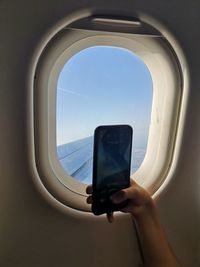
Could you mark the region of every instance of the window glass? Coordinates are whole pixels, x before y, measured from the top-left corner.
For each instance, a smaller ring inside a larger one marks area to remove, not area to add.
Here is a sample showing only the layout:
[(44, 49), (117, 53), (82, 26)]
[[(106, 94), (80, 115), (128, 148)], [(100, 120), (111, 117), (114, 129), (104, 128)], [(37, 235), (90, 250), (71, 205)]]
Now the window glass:
[(132, 174), (139, 168), (145, 156), (148, 139), (148, 132), (150, 123), (152, 100), (153, 88), (151, 76), (149, 71), (145, 64), (139, 57), (128, 50), (123, 48), (107, 46), (95, 46), (83, 50), (76, 54), (67, 61), (60, 73), (57, 85), (57, 107), (56, 114), (57, 154), (60, 164), (67, 173), (84, 184), (90, 184), (92, 180), (93, 135), (95, 128), (100, 125), (128, 124), (132, 126), (134, 135), (133, 141), (131, 171)]

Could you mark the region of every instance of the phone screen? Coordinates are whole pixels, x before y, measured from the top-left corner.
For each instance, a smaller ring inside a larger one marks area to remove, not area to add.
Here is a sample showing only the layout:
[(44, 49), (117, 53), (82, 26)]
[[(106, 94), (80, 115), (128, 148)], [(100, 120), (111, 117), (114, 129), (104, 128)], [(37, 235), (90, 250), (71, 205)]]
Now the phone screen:
[(110, 200), (110, 196), (117, 191), (121, 189), (129, 186), (130, 182), (130, 166), (131, 160), (132, 138), (132, 128), (128, 125), (114, 125), (112, 126), (100, 126), (95, 130), (94, 139), (94, 146), (93, 169), (93, 202), (92, 209), (95, 214), (100, 214), (117, 210), (122, 206), (112, 204)]

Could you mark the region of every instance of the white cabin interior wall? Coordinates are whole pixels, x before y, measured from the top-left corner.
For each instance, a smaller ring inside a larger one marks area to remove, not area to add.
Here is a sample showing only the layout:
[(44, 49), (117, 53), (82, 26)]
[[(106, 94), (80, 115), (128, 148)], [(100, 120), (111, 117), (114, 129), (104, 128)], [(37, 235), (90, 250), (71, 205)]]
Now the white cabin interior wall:
[(189, 92), (183, 132), (179, 134), (179, 142), (181, 146), (178, 150), (178, 159), (174, 164), (173, 177), (166, 187), (156, 199), (160, 209), (162, 220), (167, 232), (169, 240), (175, 252), (182, 262), (182, 266), (199, 266), (200, 262), (199, 239), (200, 232), (199, 213), (200, 207), (199, 190), (200, 164), (200, 122), (199, 118), (200, 110), (200, 73), (200, 39), (199, 35), (200, 21), (200, 2), (196, 0), (192, 1), (180, 0), (173, 1), (155, 0), (85, 0), (79, 1), (49, 0), (20, 0), (16, 1), (4, 0), (0, 3), (0, 31), (1, 35), (0, 48), (1, 67), (0, 92), (0, 120), (1, 124), (0, 145), (0, 185), (1, 195), (0, 208), (1, 212), (0, 235), (0, 265), (5, 267), (46, 266), (50, 267), (75, 266), (97, 266), (106, 267), (137, 266), (140, 260), (133, 227), (129, 217), (119, 216), (114, 224), (108, 224), (104, 218), (95, 218), (91, 215), (69, 209), (67, 213), (61, 212), (49, 204), (39, 192), (34, 184), (34, 172), (30, 169), (29, 151), (30, 133), (29, 125), (28, 88), (31, 63), (34, 59), (34, 54), (41, 41), (50, 34), (61, 21), (70, 19), (74, 16), (83, 16), (93, 14), (103, 14), (127, 16), (140, 16), (146, 14), (161, 22), (170, 31), (180, 45), (187, 61), (190, 76), (189, 85)]

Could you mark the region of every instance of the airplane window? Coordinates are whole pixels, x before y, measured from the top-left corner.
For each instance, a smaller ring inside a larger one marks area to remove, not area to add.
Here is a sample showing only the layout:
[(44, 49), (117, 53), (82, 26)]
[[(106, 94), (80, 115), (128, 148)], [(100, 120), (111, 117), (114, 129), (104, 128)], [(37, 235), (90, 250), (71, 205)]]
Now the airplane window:
[(86, 185), (92, 181), (93, 135), (95, 128), (100, 125), (128, 124), (132, 126), (134, 134), (133, 139), (131, 177), (148, 190), (152, 194), (156, 193), (165, 180), (170, 178), (169, 173), (172, 163), (175, 148), (177, 133), (184, 83), (182, 69), (185, 65), (181, 65), (179, 59), (169, 41), (158, 30), (143, 22), (135, 27), (128, 27), (127, 22), (119, 27), (109, 20), (100, 25), (93, 17), (75, 21), (67, 27), (63, 25), (63, 30), (58, 29), (56, 36), (47, 40), (38, 49), (38, 62), (33, 68), (33, 75), (32, 109), (34, 132), (33, 137), (35, 166), (42, 183), (54, 198), (63, 204), (78, 210), (89, 211), (89, 208), (85, 201), (86, 195), (85, 191)]
[(56, 120), (57, 156), (62, 167), (68, 174), (80, 182), (86, 184), (90, 184), (92, 180), (93, 135), (95, 128), (100, 125), (117, 124), (128, 124), (132, 126), (134, 131), (131, 171), (132, 174), (139, 168), (144, 158), (146, 152), (151, 113), (153, 88), (151, 74), (144, 62), (135, 54), (131, 51), (125, 48), (110, 46), (93, 46), (82, 50), (71, 57), (64, 65), (58, 78), (57, 87)]

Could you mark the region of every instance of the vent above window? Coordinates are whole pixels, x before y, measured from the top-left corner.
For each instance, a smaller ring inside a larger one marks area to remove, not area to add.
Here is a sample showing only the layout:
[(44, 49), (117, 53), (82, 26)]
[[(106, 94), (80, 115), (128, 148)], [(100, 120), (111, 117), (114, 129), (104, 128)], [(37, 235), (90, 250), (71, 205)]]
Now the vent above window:
[(84, 18), (74, 22), (69, 25), (68, 24), (68, 28), (76, 29), (89, 30), (105, 32), (109, 32), (109, 33), (113, 32), (135, 34), (143, 35), (156, 36), (161, 36), (161, 34), (154, 28), (144, 22), (142, 22), (136, 19), (130, 18), (113, 17), (97, 16), (93, 16), (95, 17)]

